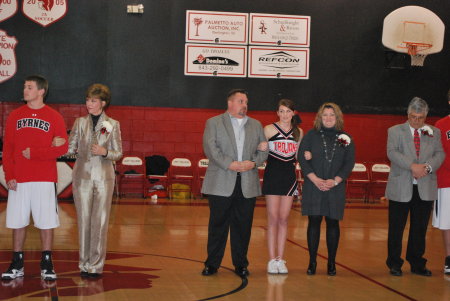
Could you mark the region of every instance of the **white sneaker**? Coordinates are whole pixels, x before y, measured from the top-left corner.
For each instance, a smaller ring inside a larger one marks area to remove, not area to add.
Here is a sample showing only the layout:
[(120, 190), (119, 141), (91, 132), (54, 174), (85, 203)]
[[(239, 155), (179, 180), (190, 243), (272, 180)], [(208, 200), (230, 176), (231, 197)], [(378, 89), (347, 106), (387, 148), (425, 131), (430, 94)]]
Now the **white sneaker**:
[(278, 264), (276, 259), (271, 259), (268, 263), (267, 269), (269, 274), (278, 274)]
[(24, 263), (22, 254), (20, 258), (13, 259), (8, 269), (3, 274), (2, 272), (1, 279), (4, 280), (11, 280), (15, 279), (19, 277), (23, 277), (24, 275)]
[(288, 272), (287, 266), (286, 265), (286, 261), (282, 259), (278, 259), (280, 260), (277, 260), (278, 268), (278, 273), (281, 274), (287, 274)]
[(24, 269), (23, 267), (19, 268), (10, 267), (8, 270), (3, 273), (2, 274), (1, 279), (4, 280), (11, 280), (15, 279), (19, 277), (23, 277), (24, 275)]
[(57, 279), (56, 273), (55, 273), (52, 261), (51, 255), (47, 254), (42, 259), (40, 264), (41, 270), (41, 278), (44, 280), (48, 280), (53, 281)]

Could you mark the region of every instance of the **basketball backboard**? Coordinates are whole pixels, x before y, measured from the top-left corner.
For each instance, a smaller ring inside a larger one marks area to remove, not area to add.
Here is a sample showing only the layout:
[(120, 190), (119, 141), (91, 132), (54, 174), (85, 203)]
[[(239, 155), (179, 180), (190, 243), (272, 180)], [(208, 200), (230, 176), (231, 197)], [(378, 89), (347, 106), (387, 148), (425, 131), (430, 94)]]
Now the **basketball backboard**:
[(422, 66), (426, 55), (440, 52), (443, 48), (445, 26), (441, 19), (433, 12), (423, 7), (417, 6), (407, 6), (396, 9), (385, 17), (383, 25), (382, 43), (386, 47), (394, 51), (411, 55), (411, 64), (415, 66)]

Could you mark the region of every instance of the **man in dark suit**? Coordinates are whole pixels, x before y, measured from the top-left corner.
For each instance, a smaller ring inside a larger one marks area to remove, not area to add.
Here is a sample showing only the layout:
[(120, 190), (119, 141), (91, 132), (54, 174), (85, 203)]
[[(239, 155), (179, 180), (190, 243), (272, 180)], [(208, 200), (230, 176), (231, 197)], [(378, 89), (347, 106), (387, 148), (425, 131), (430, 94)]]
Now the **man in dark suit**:
[(391, 162), (391, 168), (386, 189), (386, 196), (389, 200), (388, 257), (386, 263), (390, 270), (390, 274), (394, 276), (402, 276), (403, 259), (401, 259), (402, 243), (403, 234), (408, 215), (410, 212), (410, 229), (407, 248), (406, 259), (410, 264), (412, 273), (424, 276), (431, 276), (431, 271), (426, 268), (426, 260), (423, 256), (425, 252), (425, 240), (427, 228), (433, 203), (437, 198), (437, 185), (436, 172), (443, 161), (445, 156), (441, 142), (439, 129), (424, 123), (428, 112), (428, 104), (422, 99), (414, 96), (408, 107), (408, 122), (391, 127), (388, 131), (387, 154)]
[(263, 164), (268, 155), (266, 139), (260, 122), (247, 116), (247, 108), (248, 100), (246, 91), (241, 89), (230, 90), (227, 98), (228, 110), (224, 113), (207, 120), (203, 138), (203, 147), (209, 162), (202, 188), (202, 193), (208, 195), (210, 214), (207, 251), (208, 255), (202, 275), (207, 276), (215, 274), (220, 266), (225, 250), (229, 230), (230, 232), (232, 260), (235, 269), (235, 273), (242, 277), (249, 276), (247, 253), (250, 239), (254, 208), (257, 196), (261, 195), (261, 190), (257, 167)]

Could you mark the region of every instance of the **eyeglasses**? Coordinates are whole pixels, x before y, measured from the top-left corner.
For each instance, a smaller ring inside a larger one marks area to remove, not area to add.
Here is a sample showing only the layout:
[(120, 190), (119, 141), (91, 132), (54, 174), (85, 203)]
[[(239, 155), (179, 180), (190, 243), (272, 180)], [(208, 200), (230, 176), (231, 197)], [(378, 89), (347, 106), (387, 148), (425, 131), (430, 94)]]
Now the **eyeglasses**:
[(409, 114), (408, 118), (409, 116), (409, 120), (410, 119), (414, 121), (420, 121), (425, 119), (427, 117), (424, 115), (417, 115)]

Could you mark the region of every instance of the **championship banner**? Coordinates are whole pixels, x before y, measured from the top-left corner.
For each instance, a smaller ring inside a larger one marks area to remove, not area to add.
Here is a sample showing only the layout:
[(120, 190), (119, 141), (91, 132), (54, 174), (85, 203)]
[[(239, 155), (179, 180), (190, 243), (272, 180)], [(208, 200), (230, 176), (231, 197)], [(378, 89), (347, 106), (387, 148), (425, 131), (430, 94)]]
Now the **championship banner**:
[(247, 46), (237, 46), (227, 45), (219, 46), (204, 44), (186, 44), (185, 49), (185, 68), (184, 75), (205, 76), (234, 77), (246, 77), (247, 65)]
[(0, 0), (0, 22), (10, 18), (11, 17), (17, 12), (18, 8), (18, 0)]
[(249, 46), (249, 77), (268, 78), (306, 79), (309, 79), (309, 48), (297, 48), (275, 47), (271, 47)]
[(246, 13), (223, 12), (205, 11), (198, 11), (186, 10), (186, 42), (209, 43), (236, 44), (248, 44), (248, 14)]
[(46, 27), (56, 22), (61, 19), (66, 15), (67, 11), (67, 0), (23, 0), (22, 10), (24, 15), (33, 21), (45, 27)]
[(15, 52), (15, 48), (18, 42), (15, 37), (8, 36), (6, 32), (0, 29), (0, 83), (8, 80), (14, 76), (17, 70), (17, 66)]
[(310, 21), (311, 17), (307, 16), (283, 15), (260, 14), (252, 13), (250, 16), (250, 44), (259, 45), (279, 45), (277, 46), (285, 45), (289, 47), (310, 47)]

